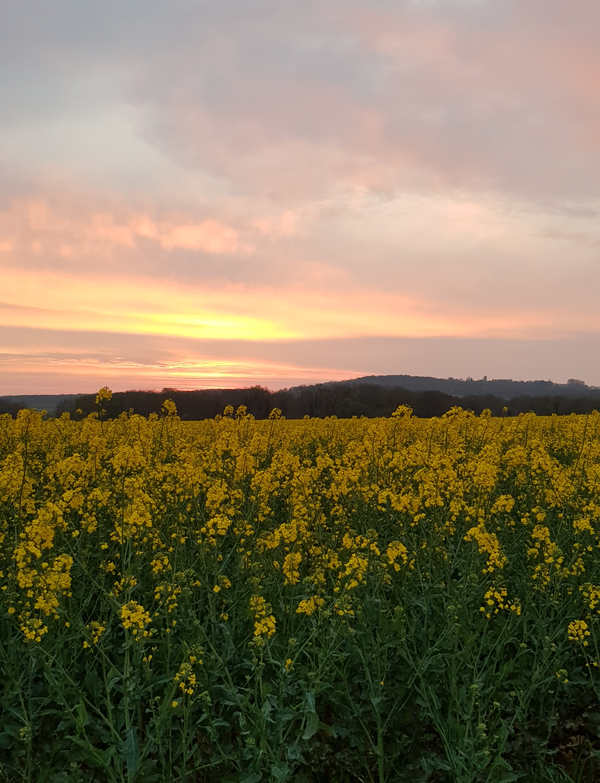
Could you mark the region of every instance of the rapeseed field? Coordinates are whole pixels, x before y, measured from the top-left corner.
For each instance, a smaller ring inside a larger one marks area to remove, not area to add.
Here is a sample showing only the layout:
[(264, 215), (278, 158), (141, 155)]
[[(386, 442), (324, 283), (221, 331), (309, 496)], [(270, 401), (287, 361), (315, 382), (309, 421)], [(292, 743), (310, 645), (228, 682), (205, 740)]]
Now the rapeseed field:
[(0, 608), (2, 687), (0, 781), (241, 781), (349, 781), (600, 781), (600, 415), (496, 418), (455, 408), (439, 419), (417, 419), (403, 406), (389, 419), (284, 419), (276, 409), (265, 422), (230, 406), (217, 419), (183, 423), (168, 399), (159, 415), (105, 418), (101, 407), (111, 392), (98, 392), (98, 413), (79, 421), (28, 411), (0, 417)]

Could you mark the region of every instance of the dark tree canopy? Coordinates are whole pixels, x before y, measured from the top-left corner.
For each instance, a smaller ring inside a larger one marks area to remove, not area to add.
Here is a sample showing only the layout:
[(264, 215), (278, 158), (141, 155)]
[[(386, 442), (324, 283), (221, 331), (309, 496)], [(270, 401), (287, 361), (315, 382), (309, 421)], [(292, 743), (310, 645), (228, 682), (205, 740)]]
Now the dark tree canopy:
[[(390, 416), (399, 404), (410, 406), (417, 417), (440, 416), (454, 406), (459, 406), (479, 414), (487, 408), (494, 415), (514, 415), (531, 411), (540, 415), (586, 413), (600, 409), (600, 392), (579, 397), (563, 395), (533, 396), (525, 395), (508, 399), (488, 394), (457, 396), (434, 390), (417, 391), (371, 383), (342, 383), (299, 387), (273, 392), (259, 386), (243, 389), (224, 389), (189, 391), (165, 389), (161, 392), (131, 391), (114, 393), (111, 400), (104, 404), (106, 417), (114, 417), (126, 411), (147, 415), (160, 412), (163, 401), (168, 398), (173, 400), (182, 419), (191, 420), (210, 418), (222, 413), (226, 405), (238, 406), (243, 405), (258, 419), (266, 418), (272, 409), (279, 408), (287, 418), (336, 416), (342, 418), (357, 416)], [(57, 408), (57, 415), (66, 411), (77, 417), (88, 415), (97, 410), (95, 395), (84, 395), (71, 400), (66, 400)]]

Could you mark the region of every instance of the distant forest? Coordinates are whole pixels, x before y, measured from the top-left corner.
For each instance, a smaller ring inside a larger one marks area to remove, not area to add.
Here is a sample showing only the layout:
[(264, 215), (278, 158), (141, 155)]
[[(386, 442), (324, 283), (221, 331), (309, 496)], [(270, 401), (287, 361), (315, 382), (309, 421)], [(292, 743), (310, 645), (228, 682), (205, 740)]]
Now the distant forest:
[[(460, 406), (477, 414), (488, 408), (494, 415), (512, 415), (532, 411), (539, 415), (585, 413), (600, 409), (600, 392), (595, 396), (568, 397), (564, 396), (519, 396), (507, 400), (491, 395), (456, 396), (435, 390), (413, 391), (399, 387), (387, 387), (370, 383), (341, 383), (328, 385), (300, 387), (293, 389), (272, 392), (259, 386), (246, 389), (236, 389), (181, 391), (166, 389), (161, 392), (132, 391), (115, 394), (105, 406), (107, 416), (114, 417), (127, 410), (144, 415), (159, 411), (165, 398), (173, 399), (180, 417), (187, 420), (210, 418), (223, 412), (226, 405), (243, 405), (258, 419), (266, 418), (273, 408), (279, 408), (287, 418), (336, 416), (342, 418), (362, 415), (371, 417), (390, 416), (399, 404), (409, 405), (417, 417), (440, 416), (454, 406)], [(61, 403), (56, 414), (66, 411), (77, 417), (86, 415), (96, 410), (95, 395), (88, 395)]]
[(439, 378), (427, 376), (397, 375), (373, 375), (356, 378), (341, 383), (360, 384), (369, 383), (389, 387), (398, 387), (411, 391), (440, 391), (446, 394), (459, 397), (489, 395), (508, 400), (512, 398), (525, 396), (536, 397), (554, 396), (577, 397), (592, 395), (600, 398), (600, 387), (588, 386), (584, 381), (573, 378), (562, 384), (546, 380), (517, 381), (512, 379), (488, 379), (486, 375), (480, 379)]
[[(274, 391), (258, 386), (248, 388), (187, 391), (164, 389), (160, 392), (132, 391), (114, 393), (112, 399), (103, 405), (108, 417), (115, 417), (126, 411), (147, 415), (159, 412), (163, 401), (168, 397), (175, 402), (180, 416), (187, 420), (211, 418), (223, 412), (226, 405), (243, 405), (258, 419), (266, 418), (273, 408), (279, 408), (287, 418), (317, 417), (388, 416), (401, 404), (410, 406), (417, 417), (440, 416), (456, 405), (478, 414), (487, 408), (495, 415), (515, 415), (531, 411), (539, 415), (586, 413), (600, 409), (600, 390), (573, 378), (566, 384), (556, 384), (549, 381), (476, 380), (446, 379), (401, 375), (363, 377), (347, 381), (325, 383)], [(15, 415), (21, 407), (45, 408), (52, 416), (67, 412), (76, 419), (97, 411), (95, 394), (87, 395), (28, 396), (0, 398), (0, 412)]]

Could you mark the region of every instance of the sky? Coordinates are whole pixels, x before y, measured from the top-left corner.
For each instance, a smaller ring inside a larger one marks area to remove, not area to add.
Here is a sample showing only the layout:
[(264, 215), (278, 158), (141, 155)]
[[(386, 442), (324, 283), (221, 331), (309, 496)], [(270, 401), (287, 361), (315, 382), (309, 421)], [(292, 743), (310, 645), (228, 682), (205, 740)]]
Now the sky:
[(108, 384), (113, 390), (261, 386), (272, 388), (373, 374), (566, 380), (572, 376), (600, 385), (600, 46), (600, 2), (592, 0), (437, 0), (152, 0), (22, 0), (0, 4), (0, 394), (90, 392)]

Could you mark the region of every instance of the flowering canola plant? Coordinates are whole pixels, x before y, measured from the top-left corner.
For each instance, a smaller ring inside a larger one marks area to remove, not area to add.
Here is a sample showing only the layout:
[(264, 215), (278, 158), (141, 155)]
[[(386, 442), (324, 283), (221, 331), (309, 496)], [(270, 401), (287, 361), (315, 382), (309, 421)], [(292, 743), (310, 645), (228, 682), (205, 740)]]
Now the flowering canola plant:
[[(390, 419), (308, 419), (287, 422), (277, 410), (267, 421), (257, 421), (242, 407), (211, 420), (183, 423), (168, 399), (157, 416), (122, 415), (111, 421), (98, 414), (76, 422), (66, 414), (53, 421), (32, 410), (0, 417), (0, 603), (3, 638), (10, 638), (21, 662), (30, 659), (42, 668), (57, 649), (71, 656), (70, 670), (95, 671), (104, 683), (107, 665), (136, 680), (146, 709), (161, 693), (175, 720), (202, 705), (205, 723), (216, 708), (212, 685), (226, 646), (256, 674), (270, 661), (287, 683), (309, 664), (311, 647), (336, 634), (329, 653), (333, 662), (340, 639), (357, 640), (359, 628), (373, 630), (384, 616), (395, 641), (389, 651), (380, 638), (374, 648), (389, 661), (402, 648), (408, 661), (412, 629), (406, 618), (422, 615), (414, 627), (421, 634), (437, 608), (457, 637), (464, 631), (481, 639), (511, 634), (517, 650), (539, 643), (547, 652), (553, 687), (571, 687), (573, 677), (554, 675), (578, 665), (590, 693), (596, 693), (600, 637), (600, 416), (490, 418), (454, 408), (443, 417), (419, 421), (403, 406)], [(371, 679), (384, 691), (393, 676), (392, 669)], [(130, 694), (118, 698), (131, 731)], [(309, 742), (313, 724), (304, 716), (303, 735)], [(99, 391), (98, 404), (111, 398), (109, 389)], [(491, 740), (474, 732), (492, 755)]]

